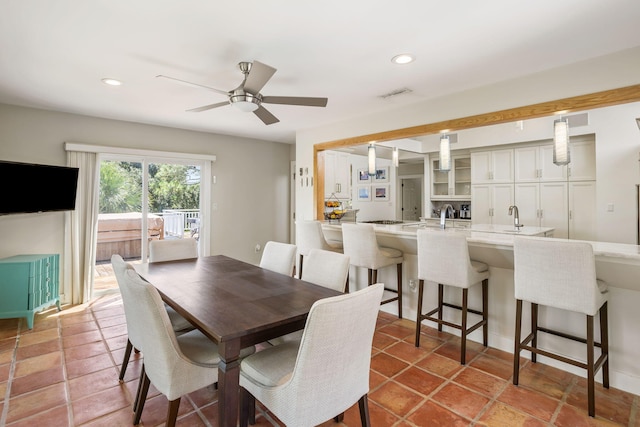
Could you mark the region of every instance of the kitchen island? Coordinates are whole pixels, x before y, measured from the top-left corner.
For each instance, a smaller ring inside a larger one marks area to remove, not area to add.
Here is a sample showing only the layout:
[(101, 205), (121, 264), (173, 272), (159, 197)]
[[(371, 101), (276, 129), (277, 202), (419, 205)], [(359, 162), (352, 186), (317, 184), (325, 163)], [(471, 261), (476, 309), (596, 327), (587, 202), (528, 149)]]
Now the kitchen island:
[[(513, 240), (516, 235), (544, 235), (545, 230), (537, 230), (533, 227), (523, 227), (520, 232), (505, 232), (513, 226), (474, 225), (467, 229), (426, 227), (419, 222), (386, 225), (374, 225), (378, 241), (380, 245), (402, 250), (404, 254), (403, 275), (403, 309), (404, 317), (412, 320), (416, 319), (417, 301), (417, 251), (416, 232), (421, 227), (440, 233), (462, 233), (468, 238), (470, 258), (487, 263), (490, 267), (489, 290), (489, 346), (512, 353), (515, 321), (515, 306), (513, 272)], [(640, 394), (640, 364), (636, 363), (640, 356), (640, 278), (640, 246), (605, 242), (588, 242), (593, 246), (598, 278), (607, 282), (609, 286), (609, 325), (611, 386), (636, 394)], [(585, 323), (584, 316), (547, 307), (540, 307), (540, 324), (563, 328), (566, 332), (581, 335), (585, 335)], [(542, 334), (539, 339), (541, 347), (582, 360), (586, 359), (584, 346)], [(366, 270), (350, 268), (350, 290), (362, 289), (367, 283)], [(342, 241), (340, 224), (324, 223), (323, 228), (326, 238), (333, 240)], [(565, 365), (548, 358), (538, 357), (540, 362), (583, 376), (584, 370)], [(437, 296), (435, 284), (426, 284), (424, 300), (425, 308), (434, 306)], [(381, 269), (378, 274), (378, 281), (395, 284), (395, 269)], [(479, 289), (472, 289), (469, 296), (471, 308), (481, 303)], [(459, 300), (459, 289), (447, 289), (445, 300)], [(445, 316), (454, 321), (459, 321), (459, 314), (445, 309)], [(475, 331), (468, 338), (481, 343), (481, 332)], [(385, 305), (380, 309), (396, 314), (395, 308)], [(459, 334), (457, 330), (444, 328), (448, 332)], [(528, 323), (523, 323), (524, 332), (529, 330)], [(435, 327), (435, 323), (423, 322), (427, 326)]]

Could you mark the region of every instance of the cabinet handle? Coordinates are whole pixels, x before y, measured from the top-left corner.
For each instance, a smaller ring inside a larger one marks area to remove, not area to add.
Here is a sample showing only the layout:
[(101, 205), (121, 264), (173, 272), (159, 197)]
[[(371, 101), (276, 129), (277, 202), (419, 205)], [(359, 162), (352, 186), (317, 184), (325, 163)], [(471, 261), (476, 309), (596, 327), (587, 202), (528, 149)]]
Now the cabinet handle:
[(493, 173), (491, 170), (489, 173), (489, 179), (492, 180), (493, 180)]
[(539, 218), (543, 219), (541, 218), (543, 218), (543, 209), (540, 209), (539, 212)]
[(573, 219), (572, 210), (569, 210), (569, 219), (571, 220)]
[(567, 166), (567, 177), (570, 177), (571, 175), (571, 167)]

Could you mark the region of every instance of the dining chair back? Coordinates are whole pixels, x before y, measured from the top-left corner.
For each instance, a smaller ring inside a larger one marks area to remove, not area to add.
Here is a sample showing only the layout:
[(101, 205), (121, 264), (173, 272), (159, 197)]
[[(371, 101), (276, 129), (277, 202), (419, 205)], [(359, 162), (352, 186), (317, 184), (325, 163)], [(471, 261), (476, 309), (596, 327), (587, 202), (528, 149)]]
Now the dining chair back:
[(260, 267), (286, 275), (292, 276), (294, 272), (295, 258), (297, 249), (296, 245), (272, 241), (268, 241), (263, 248), (263, 252), (260, 263)]
[(340, 253), (318, 249), (311, 249), (308, 253), (306, 259), (305, 269), (302, 273), (302, 280), (341, 292), (345, 292), (347, 282), (349, 273), (350, 260), (349, 256)]
[(316, 220), (300, 220), (296, 222), (296, 244), (298, 248), (299, 258), (299, 267), (298, 272), (301, 277), (303, 273), (303, 258), (309, 255), (309, 252), (313, 249), (319, 249), (327, 251), (333, 251), (342, 253), (343, 246), (341, 242), (327, 241), (323, 232), (321, 222)]
[(134, 410), (135, 411), (134, 426), (140, 421), (150, 383), (169, 400), (166, 425), (173, 426), (176, 419), (181, 396), (195, 391), (215, 383), (218, 377), (218, 364), (220, 360), (216, 344), (198, 330), (194, 330), (177, 337), (173, 329), (161, 298), (154, 286), (143, 280), (133, 269), (125, 272), (123, 284), (123, 300), (136, 301), (136, 309), (131, 312), (131, 323), (145, 331), (142, 337), (142, 347), (144, 354), (144, 366)]
[[(514, 238), (514, 279), (516, 306), (516, 315), (513, 384), (519, 385), (520, 351), (525, 350), (531, 352), (531, 359), (534, 364), (538, 354), (585, 369), (587, 373), (587, 403), (589, 416), (595, 417), (595, 374), (602, 368), (602, 382), (605, 389), (609, 389), (608, 303), (608, 295), (607, 284), (597, 278), (595, 260), (592, 246), (589, 242), (570, 241), (546, 238), (518, 236)], [(581, 337), (562, 331), (562, 327), (542, 326), (538, 324), (539, 305), (586, 315), (586, 333)], [(543, 333), (586, 344), (586, 363), (539, 347), (538, 332)], [(522, 340), (522, 331), (523, 300), (531, 303), (531, 332)], [(594, 317), (599, 313), (600, 342), (595, 342)], [(596, 360), (595, 347), (600, 347), (600, 355)]]
[(158, 262), (174, 260), (197, 258), (198, 256), (198, 244), (197, 240), (190, 238), (183, 238), (179, 239), (174, 239), (152, 240), (149, 243), (149, 262)]
[[(349, 257), (343, 254), (317, 249), (311, 249), (307, 256), (306, 268), (302, 273), (302, 280), (341, 292), (345, 292), (348, 279), (349, 269)], [(267, 340), (270, 345), (279, 345), (289, 341), (300, 341), (302, 335), (302, 331), (296, 331), (285, 335)]]
[[(124, 279), (125, 272), (129, 270), (136, 272), (131, 264), (124, 261), (120, 255), (114, 254), (111, 259), (112, 266), (121, 293), (127, 326), (127, 330), (128, 338), (122, 363), (119, 376), (119, 381), (123, 382), (131, 355), (132, 350), (138, 353), (142, 350), (142, 336), (145, 332), (136, 324), (129, 320), (133, 318), (133, 313), (137, 308), (137, 303), (131, 297), (127, 296), (127, 289), (122, 286)], [(172, 308), (164, 304), (165, 309), (169, 317), (173, 329), (178, 335), (194, 329), (194, 327), (189, 321), (179, 314)]]
[(241, 405), (240, 426), (246, 427), (248, 422), (255, 422), (255, 398), (259, 401), (282, 422), (289, 426), (315, 426), (337, 416), (358, 401), (362, 426), (369, 426), (368, 397), (372, 340), (384, 286), (380, 284), (375, 284), (359, 291), (320, 300), (313, 304), (309, 313), (300, 344), (293, 342), (267, 348), (244, 359), (240, 367)]

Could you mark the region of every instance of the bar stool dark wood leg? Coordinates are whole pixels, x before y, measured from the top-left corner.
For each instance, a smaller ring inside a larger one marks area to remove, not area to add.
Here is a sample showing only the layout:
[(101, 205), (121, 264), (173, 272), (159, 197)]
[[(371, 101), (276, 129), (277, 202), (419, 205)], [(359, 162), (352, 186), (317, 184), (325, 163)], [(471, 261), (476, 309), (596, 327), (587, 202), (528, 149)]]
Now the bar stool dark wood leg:
[(608, 302), (605, 302), (601, 308), (599, 315), (600, 319), (601, 347), (602, 357), (606, 357), (603, 362), (602, 369), (603, 387), (609, 389), (609, 359), (608, 320)]
[(514, 356), (513, 379), (513, 384), (518, 386), (519, 378), (519, 371), (520, 367), (519, 364), (520, 360), (521, 340), (522, 313), (523, 302), (522, 300), (516, 300), (516, 318), (515, 327), (514, 350)]
[(420, 346), (420, 342), (421, 322), (423, 318), (422, 313), (423, 300), (424, 284), (424, 280), (419, 280), (418, 289), (418, 301), (417, 314), (416, 327), (415, 346), (418, 347)]
[(462, 293), (462, 307), (461, 330), (461, 365), (466, 365), (466, 354), (467, 328), (468, 292), (468, 288), (463, 288)]

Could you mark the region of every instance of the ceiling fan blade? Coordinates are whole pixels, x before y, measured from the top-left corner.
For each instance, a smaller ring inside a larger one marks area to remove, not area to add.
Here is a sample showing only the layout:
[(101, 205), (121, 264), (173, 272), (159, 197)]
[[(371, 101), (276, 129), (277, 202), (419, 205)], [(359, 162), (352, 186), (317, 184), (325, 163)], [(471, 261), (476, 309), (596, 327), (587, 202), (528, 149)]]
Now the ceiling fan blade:
[(328, 98), (303, 97), (273, 96), (263, 96), (262, 101), (264, 103), (293, 105), (306, 106), (323, 107), (327, 106)]
[(214, 104), (207, 105), (187, 110), (185, 111), (189, 112), (199, 112), (219, 107), (225, 106), (230, 104), (229, 101), (225, 101)]
[(203, 88), (221, 94), (229, 96), (229, 92), (194, 83), (167, 76), (163, 75), (157, 75), (156, 78), (162, 78), (174, 81), (178, 83), (187, 85), (195, 87)]
[(274, 68), (260, 62), (254, 60), (252, 64), (251, 68), (244, 84), (244, 90), (254, 95), (259, 93), (264, 86), (277, 70)]
[(263, 107), (259, 105), (259, 108), (252, 112), (259, 118), (267, 125), (273, 124), (278, 122), (280, 121), (276, 117)]

